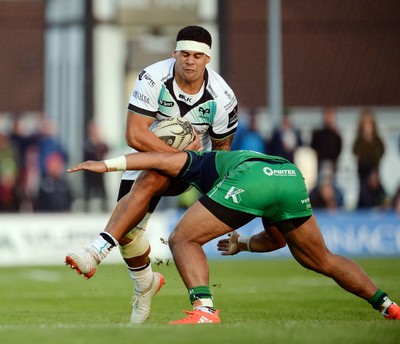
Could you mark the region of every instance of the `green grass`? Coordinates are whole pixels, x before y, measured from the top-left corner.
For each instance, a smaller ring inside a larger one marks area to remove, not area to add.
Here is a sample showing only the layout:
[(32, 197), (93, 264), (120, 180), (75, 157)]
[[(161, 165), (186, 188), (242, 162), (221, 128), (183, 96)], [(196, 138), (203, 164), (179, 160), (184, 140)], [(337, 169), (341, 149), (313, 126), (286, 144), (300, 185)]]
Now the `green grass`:
[[(174, 266), (154, 266), (165, 275), (166, 284), (153, 303), (151, 319), (141, 327), (131, 327), (127, 325), (131, 309), (129, 303), (133, 286), (123, 265), (102, 265), (95, 276), (88, 282), (65, 267), (0, 268), (0, 343), (58, 343), (139, 343), (208, 343), (246, 344), (251, 343), (355, 343), (400, 343), (400, 322), (385, 320), (364, 301), (344, 292), (333, 281), (302, 268), (293, 259), (239, 260), (227, 258), (223, 260), (211, 262), (211, 274), (210, 279), (216, 307), (221, 310), (222, 323), (218, 325), (178, 326), (167, 325), (168, 321), (183, 318), (182, 309), (190, 309), (187, 293)], [(393, 300), (400, 302), (400, 258), (394, 259), (360, 259), (356, 260), (373, 278), (379, 287), (388, 292)]]

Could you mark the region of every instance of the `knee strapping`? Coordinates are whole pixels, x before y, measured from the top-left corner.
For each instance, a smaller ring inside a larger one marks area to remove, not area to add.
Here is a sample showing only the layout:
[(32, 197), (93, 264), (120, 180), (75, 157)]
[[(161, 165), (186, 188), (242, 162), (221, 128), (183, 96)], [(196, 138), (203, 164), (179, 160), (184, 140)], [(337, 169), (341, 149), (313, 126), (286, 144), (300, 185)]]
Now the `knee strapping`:
[(119, 246), (120, 251), (122, 257), (126, 259), (141, 256), (149, 249), (150, 245), (149, 241), (145, 234), (145, 228), (147, 227), (147, 223), (151, 215), (151, 214), (147, 213), (141, 222), (130, 232), (125, 236), (133, 241), (128, 244), (123, 246)]
[(133, 240), (128, 244), (123, 246), (119, 246), (119, 247), (122, 257), (126, 259), (129, 258), (137, 257), (142, 255), (149, 249), (150, 245), (149, 241), (142, 230), (137, 230), (136, 229), (134, 238), (130, 238)]

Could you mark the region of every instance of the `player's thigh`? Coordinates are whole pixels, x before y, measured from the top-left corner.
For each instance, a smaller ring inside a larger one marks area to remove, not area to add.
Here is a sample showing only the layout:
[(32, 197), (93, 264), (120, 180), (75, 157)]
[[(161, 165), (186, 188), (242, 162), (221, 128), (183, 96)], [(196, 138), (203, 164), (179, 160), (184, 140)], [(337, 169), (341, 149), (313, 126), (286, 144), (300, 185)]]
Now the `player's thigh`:
[(161, 195), (168, 189), (169, 185), (169, 177), (152, 170), (148, 170), (146, 171), (142, 171), (133, 185), (130, 193), (144, 193), (152, 195)]
[(121, 180), (119, 191), (117, 199), (119, 201), (125, 196), (134, 193), (139, 196), (142, 195), (150, 196), (157, 195), (161, 195), (168, 189), (169, 185), (169, 177), (161, 174), (155, 171), (150, 170), (148, 171), (142, 171), (136, 180)]
[(288, 246), (295, 259), (305, 267), (319, 270), (319, 268), (328, 263), (328, 259), (330, 253), (325, 244), (322, 234), (319, 229), (315, 216), (311, 216), (309, 220), (308, 220), (296, 229), (289, 232), (284, 235)]
[(217, 218), (198, 201), (186, 211), (178, 223), (170, 239), (175, 242), (178, 241), (193, 241), (202, 245), (203, 244), (217, 237), (232, 231), (232, 228)]

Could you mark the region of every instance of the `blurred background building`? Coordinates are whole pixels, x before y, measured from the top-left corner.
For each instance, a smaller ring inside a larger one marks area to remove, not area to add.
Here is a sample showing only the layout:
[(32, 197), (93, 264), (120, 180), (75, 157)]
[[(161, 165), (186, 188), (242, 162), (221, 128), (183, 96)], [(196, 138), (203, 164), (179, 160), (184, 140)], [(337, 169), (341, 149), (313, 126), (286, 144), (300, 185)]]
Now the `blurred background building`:
[[(10, 185), (20, 199), (19, 211), (35, 211), (33, 199), (38, 192), (40, 181), (39, 150), (34, 149), (43, 139), (44, 118), (53, 121), (53, 134), (63, 158), (59, 163), (71, 165), (83, 159), (85, 143), (91, 123), (96, 123), (109, 157), (128, 152), (124, 135), (126, 108), (135, 79), (141, 69), (155, 61), (169, 57), (174, 49), (176, 33), (183, 26), (195, 24), (205, 26), (213, 36), (211, 68), (216, 69), (234, 89), (240, 103), (240, 114), (244, 124), (251, 123), (265, 141), (266, 153), (274, 129), (278, 128), (285, 113), (290, 115), (290, 123), (301, 133), (302, 143), (295, 155), (295, 160), (305, 173), (310, 190), (320, 182), (316, 153), (310, 146), (314, 130), (322, 126), (324, 108), (335, 108), (335, 126), (342, 139), (342, 148), (335, 166), (335, 187), (342, 189), (345, 209), (356, 209), (359, 192), (357, 156), (353, 153), (353, 143), (357, 136), (358, 120), (366, 107), (373, 113), (378, 131), (385, 148), (379, 167), (379, 177), (387, 196), (394, 197), (400, 181), (400, 18), (400, 2), (396, 0), (366, 1), (316, 0), (103, 0), (0, 0), (0, 131), (13, 139), (11, 143), (19, 152), (18, 177)], [(75, 199), (70, 208), (61, 211), (80, 211), (84, 210), (83, 175), (68, 177)], [(110, 208), (115, 203), (119, 175), (115, 174), (106, 178)], [(285, 141), (290, 143), (290, 135), (285, 131)]]

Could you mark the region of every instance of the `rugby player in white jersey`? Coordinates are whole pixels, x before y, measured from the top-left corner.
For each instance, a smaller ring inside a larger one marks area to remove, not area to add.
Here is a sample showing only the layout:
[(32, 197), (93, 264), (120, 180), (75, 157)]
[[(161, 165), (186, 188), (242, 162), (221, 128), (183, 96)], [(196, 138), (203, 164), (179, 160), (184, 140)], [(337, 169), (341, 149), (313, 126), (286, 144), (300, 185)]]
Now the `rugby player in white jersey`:
[[(187, 118), (197, 131), (196, 140), (186, 148), (203, 151), (214, 150), (229, 150), (236, 130), (238, 121), (236, 95), (219, 74), (206, 67), (211, 58), (212, 37), (207, 30), (198, 26), (187, 26), (177, 33), (176, 46), (171, 58), (146, 67), (138, 76), (128, 106), (126, 132), (126, 139), (129, 146), (138, 151), (172, 152), (176, 151), (154, 135), (149, 129), (155, 122), (172, 117), (181, 116)], [(81, 252), (67, 254), (66, 263), (88, 278), (93, 276), (99, 263), (108, 250), (118, 244), (121, 254), (127, 265), (131, 277), (135, 284), (131, 324), (142, 324), (149, 318), (151, 302), (164, 283), (164, 278), (160, 273), (152, 271), (149, 255), (151, 248), (145, 233), (146, 226), (161, 197), (179, 195), (187, 189), (188, 185), (174, 178), (157, 174), (152, 171), (145, 171), (139, 175), (140, 171), (126, 171), (123, 175), (119, 192), (117, 205), (105, 229), (95, 241)], [(128, 223), (133, 229), (125, 236), (117, 241), (108, 233), (108, 229), (125, 227)], [(131, 188), (136, 188), (134, 197), (127, 196)], [(143, 183), (134, 183), (139, 177)]]

